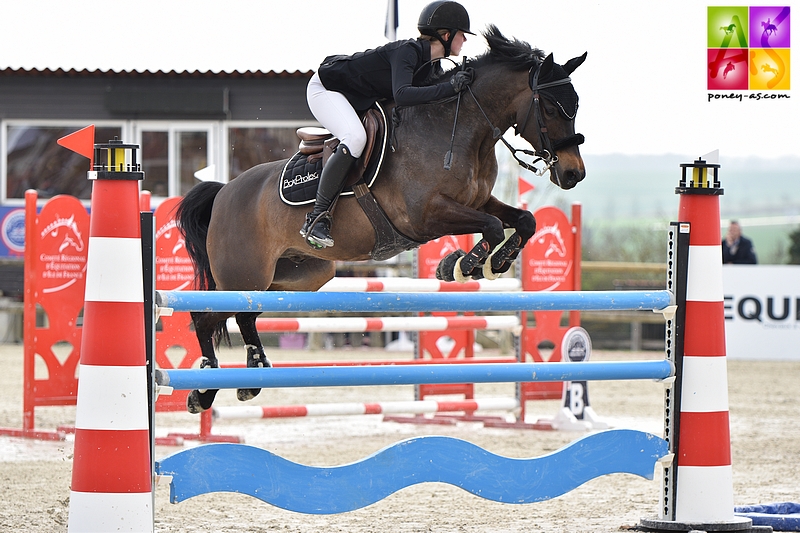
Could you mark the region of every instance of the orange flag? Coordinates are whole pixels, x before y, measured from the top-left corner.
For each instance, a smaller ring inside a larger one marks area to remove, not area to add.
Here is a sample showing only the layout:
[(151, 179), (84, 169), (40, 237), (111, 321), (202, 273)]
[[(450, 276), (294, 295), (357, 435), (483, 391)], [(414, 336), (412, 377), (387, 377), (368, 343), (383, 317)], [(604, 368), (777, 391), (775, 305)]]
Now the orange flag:
[(57, 140), (57, 144), (90, 159), (90, 171), (93, 167), (95, 128), (94, 124), (84, 128)]

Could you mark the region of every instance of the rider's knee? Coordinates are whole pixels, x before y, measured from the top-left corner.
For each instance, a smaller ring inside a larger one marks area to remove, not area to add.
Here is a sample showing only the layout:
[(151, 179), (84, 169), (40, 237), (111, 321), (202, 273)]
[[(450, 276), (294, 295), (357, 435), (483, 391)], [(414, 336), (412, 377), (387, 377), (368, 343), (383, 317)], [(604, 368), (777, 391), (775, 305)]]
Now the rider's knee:
[(361, 127), (360, 131), (358, 130), (351, 131), (341, 138), (340, 141), (349, 148), (352, 155), (357, 158), (362, 154), (367, 142), (366, 132)]

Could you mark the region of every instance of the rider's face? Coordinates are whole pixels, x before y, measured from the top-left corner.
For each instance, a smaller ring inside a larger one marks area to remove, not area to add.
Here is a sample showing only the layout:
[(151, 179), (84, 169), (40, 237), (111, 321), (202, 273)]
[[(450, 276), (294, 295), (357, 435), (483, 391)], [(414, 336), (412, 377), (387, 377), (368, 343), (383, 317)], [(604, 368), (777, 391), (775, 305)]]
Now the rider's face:
[(461, 52), (462, 45), (467, 41), (466, 34), (462, 31), (458, 31), (451, 45), (451, 55), (459, 56)]

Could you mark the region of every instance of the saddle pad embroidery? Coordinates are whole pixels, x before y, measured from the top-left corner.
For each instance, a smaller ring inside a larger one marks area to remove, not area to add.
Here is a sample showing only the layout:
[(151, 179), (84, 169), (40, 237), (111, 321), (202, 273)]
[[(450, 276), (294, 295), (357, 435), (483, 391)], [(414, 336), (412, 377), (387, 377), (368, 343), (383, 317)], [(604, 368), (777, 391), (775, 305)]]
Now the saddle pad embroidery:
[(322, 158), (318, 156), (308, 161), (309, 156), (297, 152), (285, 165), (280, 178), (280, 195), (282, 200), (289, 205), (302, 205), (314, 202), (317, 188), (322, 169)]

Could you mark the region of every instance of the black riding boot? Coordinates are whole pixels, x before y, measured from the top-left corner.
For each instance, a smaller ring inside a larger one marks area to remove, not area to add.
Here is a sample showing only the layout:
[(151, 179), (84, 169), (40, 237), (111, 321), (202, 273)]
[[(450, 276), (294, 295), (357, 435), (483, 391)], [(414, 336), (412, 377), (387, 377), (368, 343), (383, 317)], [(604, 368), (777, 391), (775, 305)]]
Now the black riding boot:
[(333, 247), (334, 242), (330, 234), (332, 219), (330, 209), (332, 204), (342, 190), (347, 175), (353, 164), (357, 159), (351, 155), (348, 147), (340, 143), (336, 150), (327, 161), (320, 177), (314, 209), (306, 215), (306, 221), (301, 229), (300, 233), (312, 247), (319, 248)]

